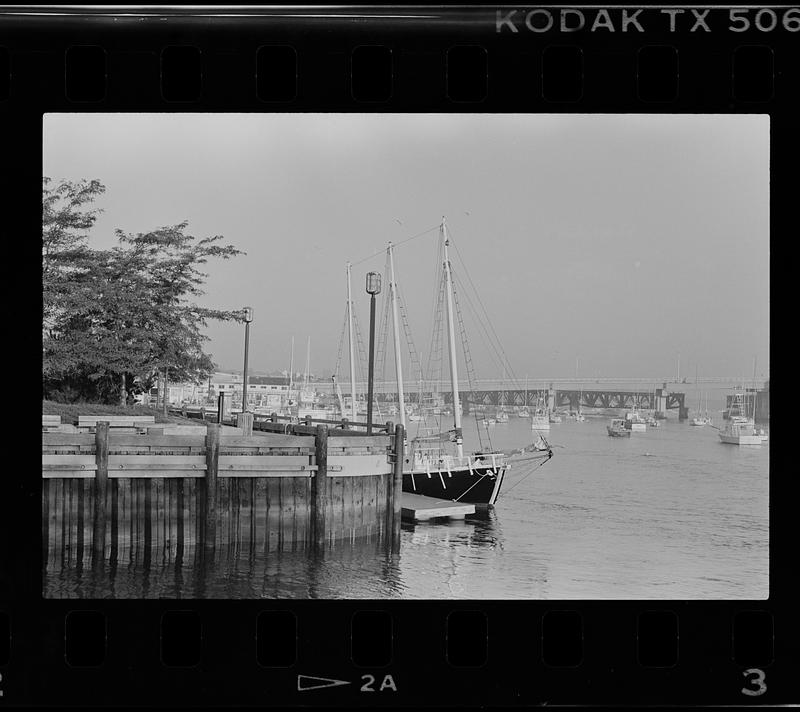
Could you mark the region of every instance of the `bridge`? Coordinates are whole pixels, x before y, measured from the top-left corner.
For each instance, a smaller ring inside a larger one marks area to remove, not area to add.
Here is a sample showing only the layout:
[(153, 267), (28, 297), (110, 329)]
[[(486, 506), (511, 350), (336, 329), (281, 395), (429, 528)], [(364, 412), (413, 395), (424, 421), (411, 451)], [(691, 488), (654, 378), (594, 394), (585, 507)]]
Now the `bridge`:
[[(481, 383), (478, 388), (471, 390), (466, 383), (459, 387), (463, 410), (467, 412), (475, 408), (504, 406), (533, 408), (542, 403), (551, 409), (566, 408), (576, 412), (579, 408), (632, 409), (652, 410), (666, 418), (666, 410), (677, 410), (679, 419), (684, 421), (688, 416), (688, 409), (685, 404), (685, 393), (668, 391), (665, 384), (659, 388), (644, 390), (627, 390), (618, 388), (596, 389), (557, 389), (552, 386), (528, 389), (520, 389), (516, 387), (505, 387), (499, 382)], [(432, 399), (442, 405), (452, 405), (452, 394), (448, 383), (425, 384), (421, 399), (430, 403)], [(375, 397), (377, 401), (391, 403), (398, 401), (394, 384), (386, 382), (375, 385)], [(420, 390), (405, 390), (405, 402), (420, 403)], [(365, 384), (358, 384), (357, 393), (366, 392)], [(339, 384), (346, 396), (350, 384)]]

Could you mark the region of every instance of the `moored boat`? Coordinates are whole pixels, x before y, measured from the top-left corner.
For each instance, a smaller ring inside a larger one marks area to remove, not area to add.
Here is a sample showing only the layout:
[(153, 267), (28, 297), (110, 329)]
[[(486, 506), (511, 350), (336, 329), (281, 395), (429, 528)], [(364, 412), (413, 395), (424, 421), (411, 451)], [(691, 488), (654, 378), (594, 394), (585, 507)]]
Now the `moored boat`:
[(647, 421), (635, 410), (627, 413), (624, 422), (624, 426), (628, 431), (635, 432), (645, 432), (647, 428)]
[(630, 437), (632, 431), (626, 427), (626, 421), (621, 418), (614, 418), (607, 426), (608, 435), (612, 437)]
[(719, 437), (722, 443), (740, 445), (762, 445), (762, 436), (756, 431), (753, 419), (747, 416), (744, 403), (744, 395), (736, 392), (729, 416), (723, 429), (719, 431)]
[[(473, 504), (479, 509), (493, 506), (498, 498), (506, 470), (510, 467), (505, 454), (494, 450), (489, 442), (489, 451), (484, 448), (471, 453), (464, 453), (461, 401), (458, 382), (454, 318), (458, 303), (454, 295), (453, 278), (448, 252), (450, 240), (444, 218), (439, 229), (441, 266), (439, 296), (435, 319), (441, 318), (447, 323), (438, 333), (446, 333), (449, 357), (452, 404), (453, 427), (443, 432), (427, 432), (412, 439), (404, 463), (402, 479), (404, 492)], [(401, 423), (405, 425), (405, 413), (402, 391), (399, 385), (403, 383), (400, 346), (397, 287), (394, 274), (393, 246), (390, 242), (387, 250), (388, 290), (393, 324), (396, 379)], [(534, 457), (552, 457), (552, 450), (546, 445), (546, 450), (538, 453)], [(483, 417), (487, 424), (496, 420), (473, 411), (476, 418)], [(441, 422), (438, 426), (442, 431), (445, 425)], [(457, 319), (462, 323), (460, 312)], [(441, 355), (436, 361), (443, 361)]]

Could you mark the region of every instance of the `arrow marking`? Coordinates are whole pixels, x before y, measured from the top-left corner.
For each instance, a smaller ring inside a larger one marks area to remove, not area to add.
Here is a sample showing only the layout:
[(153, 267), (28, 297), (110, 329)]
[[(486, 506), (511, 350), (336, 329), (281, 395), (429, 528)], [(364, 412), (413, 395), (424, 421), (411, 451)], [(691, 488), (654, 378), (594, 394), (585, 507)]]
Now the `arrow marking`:
[(305, 691), (351, 684), (351, 681), (346, 681), (298, 674), (297, 681), (297, 691)]

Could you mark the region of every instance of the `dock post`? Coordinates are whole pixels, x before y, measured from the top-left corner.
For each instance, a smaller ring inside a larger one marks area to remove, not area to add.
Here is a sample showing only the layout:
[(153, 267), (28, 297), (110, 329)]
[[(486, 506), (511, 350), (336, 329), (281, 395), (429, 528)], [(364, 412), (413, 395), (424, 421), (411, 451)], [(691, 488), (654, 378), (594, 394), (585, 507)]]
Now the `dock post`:
[[(386, 502), (384, 522), (385, 528), (385, 545), (388, 551), (392, 545), (392, 540), (394, 509), (394, 478), (392, 473), (388, 473), (386, 484)], [(385, 425), (377, 432), (381, 432), (385, 429), (386, 434), (391, 437), (394, 432), (394, 425), (392, 421), (387, 421)], [(395, 443), (390, 441), (390, 458), (394, 458), (396, 453), (395, 447)], [(394, 459), (390, 460), (394, 463)]]
[(323, 548), (327, 538), (326, 525), (326, 509), (328, 501), (327, 488), (327, 457), (328, 429), (326, 425), (317, 425), (315, 436), (315, 456), (317, 469), (311, 483), (311, 524), (312, 542), (314, 549), (318, 551)]
[(221, 392), (218, 396), (218, 405), (217, 418), (216, 422), (220, 425), (223, 421), (224, 408), (225, 398), (225, 393)]
[(101, 421), (96, 424), (95, 440), (96, 454), (96, 469), (94, 483), (93, 556), (95, 563), (103, 561), (106, 526), (106, 499), (108, 476), (108, 460), (109, 422)]
[(209, 424), (207, 428), (206, 443), (206, 469), (204, 481), (205, 489), (205, 506), (203, 534), (204, 547), (212, 549), (215, 547), (217, 514), (216, 487), (218, 471), (220, 428), (219, 424)]
[(239, 414), (237, 425), (241, 427), (243, 432), (243, 436), (248, 437), (252, 436), (253, 426), (254, 417), (252, 413), (247, 412)]
[(402, 505), (402, 492), (403, 476), (405, 431), (402, 424), (397, 424), (394, 430), (394, 450), (395, 458), (392, 476), (393, 480), (391, 487), (393, 494), (392, 522), (391, 539), (391, 549), (392, 553), (399, 553), (400, 548)]

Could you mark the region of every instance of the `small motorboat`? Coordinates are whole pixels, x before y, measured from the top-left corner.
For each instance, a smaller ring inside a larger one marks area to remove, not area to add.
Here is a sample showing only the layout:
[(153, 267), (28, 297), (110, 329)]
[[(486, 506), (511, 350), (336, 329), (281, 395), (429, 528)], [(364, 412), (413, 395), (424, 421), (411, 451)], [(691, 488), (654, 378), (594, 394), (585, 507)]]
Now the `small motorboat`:
[(614, 418), (607, 427), (608, 435), (612, 437), (630, 437), (631, 433), (630, 429), (626, 428), (626, 421), (621, 418)]

